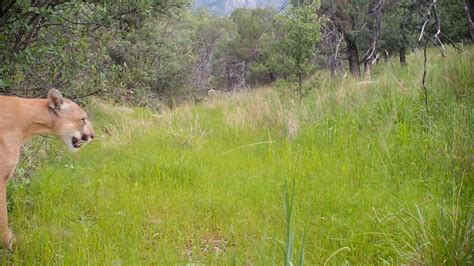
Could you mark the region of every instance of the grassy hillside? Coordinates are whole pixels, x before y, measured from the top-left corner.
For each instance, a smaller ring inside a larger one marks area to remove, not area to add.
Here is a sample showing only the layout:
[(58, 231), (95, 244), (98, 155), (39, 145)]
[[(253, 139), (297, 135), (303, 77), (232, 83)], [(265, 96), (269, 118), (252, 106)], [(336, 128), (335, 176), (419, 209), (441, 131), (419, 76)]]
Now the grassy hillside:
[(473, 264), (473, 129), (474, 49), (467, 49), (463, 55), (450, 51), (445, 59), (432, 50), (428, 77), (429, 97), (429, 117), (425, 111), (420, 83), (422, 58), (412, 54), (406, 69), (389, 63), (376, 65), (373, 82), (359, 83), (348, 77), (341, 78), (321, 77), (317, 88), (301, 104), (288, 98), (282, 88), (267, 88), (231, 96), (220, 96), (196, 106), (187, 105), (157, 115), (144, 108), (127, 108), (96, 101), (92, 105), (93, 119), (100, 132), (98, 139), (75, 155), (66, 153), (59, 142), (54, 141), (51, 149), (36, 154), (48, 158), (31, 179), (19, 180), (9, 186), (11, 223), (18, 240), (15, 253), (2, 252), (2, 262), (23, 265), (35, 264), (120, 265), (151, 264), (281, 264), (286, 260), (298, 265), (303, 258), (306, 265), (325, 264)]

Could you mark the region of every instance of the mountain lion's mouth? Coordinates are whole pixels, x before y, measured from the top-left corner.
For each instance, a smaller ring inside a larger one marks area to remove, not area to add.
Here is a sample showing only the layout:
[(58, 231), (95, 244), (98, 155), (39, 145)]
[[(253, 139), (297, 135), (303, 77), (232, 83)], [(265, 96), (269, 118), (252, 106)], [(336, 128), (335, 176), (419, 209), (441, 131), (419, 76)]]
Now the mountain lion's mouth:
[(72, 146), (77, 149), (81, 147), (84, 143), (85, 141), (82, 140), (78, 138), (74, 137), (72, 137)]

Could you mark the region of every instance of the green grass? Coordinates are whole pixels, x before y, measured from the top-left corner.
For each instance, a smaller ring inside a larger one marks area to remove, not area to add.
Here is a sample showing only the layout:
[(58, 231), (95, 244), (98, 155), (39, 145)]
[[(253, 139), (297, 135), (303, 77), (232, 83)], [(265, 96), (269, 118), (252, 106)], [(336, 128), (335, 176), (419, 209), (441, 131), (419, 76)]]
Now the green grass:
[(100, 102), (92, 104), (95, 125), (100, 130), (99, 139), (75, 154), (67, 154), (56, 141), (33, 178), (14, 182), (9, 186), (10, 222), (18, 240), (14, 254), (1, 251), (3, 263), (28, 264), (105, 265), (168, 264), (253, 264), (262, 265), (287, 263), (312, 265), (319, 264), (473, 264), (473, 130), (474, 50), (468, 47), (463, 55), (450, 52), (445, 59), (432, 50), (428, 77), (430, 116), (425, 112), (420, 84), (422, 58), (412, 55), (407, 68), (385, 64), (375, 66), (374, 83), (358, 83), (350, 78), (323, 77), (318, 88), (299, 105), (275, 89), (262, 89), (233, 96), (221, 96), (197, 106), (184, 106), (157, 116), (147, 109), (118, 107)]

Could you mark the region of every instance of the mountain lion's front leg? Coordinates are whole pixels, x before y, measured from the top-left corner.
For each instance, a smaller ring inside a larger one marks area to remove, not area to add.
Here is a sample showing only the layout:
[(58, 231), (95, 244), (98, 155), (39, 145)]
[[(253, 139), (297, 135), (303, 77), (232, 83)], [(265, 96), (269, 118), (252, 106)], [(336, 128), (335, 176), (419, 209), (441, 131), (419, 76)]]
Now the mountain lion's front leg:
[(5, 179), (3, 177), (0, 184), (0, 229), (2, 234), (3, 246), (5, 249), (12, 250), (13, 246), (13, 235), (9, 228), (8, 223), (8, 214), (7, 210), (6, 193), (7, 180), (3, 180)]
[(20, 148), (12, 148), (7, 150), (0, 142), (0, 230), (2, 238), (3, 243), (3, 247), (7, 249), (12, 250), (13, 246), (13, 235), (9, 228), (8, 221), (7, 198), (7, 186), (9, 179), (15, 168), (18, 161), (19, 153)]

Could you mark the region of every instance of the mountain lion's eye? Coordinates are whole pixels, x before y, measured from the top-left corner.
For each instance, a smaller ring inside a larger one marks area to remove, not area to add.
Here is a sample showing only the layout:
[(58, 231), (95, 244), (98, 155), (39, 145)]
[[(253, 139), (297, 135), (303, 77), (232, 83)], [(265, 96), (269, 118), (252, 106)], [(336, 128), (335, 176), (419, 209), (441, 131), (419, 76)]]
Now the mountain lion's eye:
[(83, 118), (81, 119), (84, 125), (86, 124), (86, 118)]

